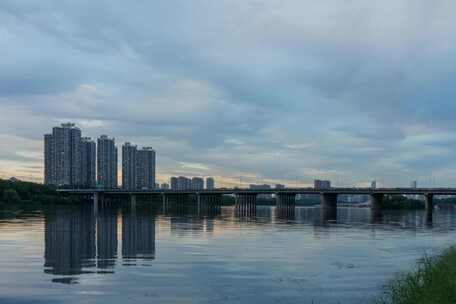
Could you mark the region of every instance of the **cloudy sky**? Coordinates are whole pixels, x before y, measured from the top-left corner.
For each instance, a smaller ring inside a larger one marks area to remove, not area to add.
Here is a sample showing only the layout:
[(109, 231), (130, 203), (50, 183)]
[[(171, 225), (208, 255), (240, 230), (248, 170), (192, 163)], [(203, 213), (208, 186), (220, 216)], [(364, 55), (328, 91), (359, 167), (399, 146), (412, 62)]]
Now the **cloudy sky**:
[(400, 0), (382, 1), (308, 1), (302, 0), (220, 1), (102, 1), (42, 1), (2, 0), (0, 4), (0, 176), (42, 180), (43, 135), (60, 122), (75, 121), (86, 136), (97, 137), (102, 134), (114, 136), (119, 145), (125, 141), (155, 147), (160, 182), (175, 174), (216, 176), (219, 183), (236, 184), (250, 182), (278, 182), (308, 184), (315, 178), (329, 178), (337, 185), (362, 185), (374, 179), (384, 185), (407, 186), (411, 180), (418, 180), (420, 184), (456, 185), (456, 36), (455, 1)]

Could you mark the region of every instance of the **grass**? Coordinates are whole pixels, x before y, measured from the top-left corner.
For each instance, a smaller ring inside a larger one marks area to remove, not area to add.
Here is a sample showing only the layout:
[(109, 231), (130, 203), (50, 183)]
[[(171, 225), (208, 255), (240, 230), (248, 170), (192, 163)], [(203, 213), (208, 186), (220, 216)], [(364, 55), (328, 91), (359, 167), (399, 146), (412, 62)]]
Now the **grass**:
[(399, 276), (389, 284), (385, 289), (384, 295), (376, 302), (380, 304), (451, 304), (456, 303), (456, 246), (446, 250), (443, 254), (433, 257), (425, 257), (417, 264), (416, 269), (411, 272)]

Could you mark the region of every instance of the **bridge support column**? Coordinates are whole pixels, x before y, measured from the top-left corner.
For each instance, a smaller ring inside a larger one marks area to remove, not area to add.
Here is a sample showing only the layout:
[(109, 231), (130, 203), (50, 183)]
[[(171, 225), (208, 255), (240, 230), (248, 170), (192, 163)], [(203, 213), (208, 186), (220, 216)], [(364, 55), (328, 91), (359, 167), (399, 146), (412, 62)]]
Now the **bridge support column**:
[(433, 211), (434, 207), (433, 200), (433, 194), (429, 193), (427, 194), (425, 194), (425, 211), (426, 223), (428, 224), (432, 224), (433, 220)]
[(321, 196), (321, 208), (324, 209), (337, 209), (337, 199), (338, 195), (334, 193), (322, 193)]
[(247, 193), (239, 193), (235, 194), (235, 208), (238, 214), (241, 215), (250, 215), (256, 212), (256, 202), (257, 194)]
[(371, 209), (374, 210), (378, 211), (382, 209), (383, 197), (384, 199), (384, 194), (378, 193), (373, 193), (375, 194), (370, 194), (370, 201)]
[(278, 219), (287, 220), (291, 220), (295, 218), (295, 202), (296, 194), (282, 193), (277, 193), (276, 196), (276, 215)]
[(197, 195), (198, 209), (198, 213), (203, 215), (208, 214), (213, 214), (219, 211), (220, 211), (220, 207), (222, 202), (222, 195), (220, 194), (204, 194), (198, 193)]
[(369, 201), (370, 199), (371, 213), (371, 222), (374, 223), (378, 223), (381, 221), (382, 217), (382, 207), (384, 196), (384, 194), (378, 193), (372, 193), (374, 194), (370, 194)]
[(288, 193), (277, 193), (276, 196), (276, 207), (294, 207), (295, 205), (295, 200), (296, 194)]
[(425, 210), (430, 210), (432, 211), (434, 206), (433, 205), (433, 194), (427, 193), (429, 194), (425, 194)]
[(94, 192), (93, 195), (93, 207), (94, 215), (97, 215), (98, 211), (99, 204), (103, 202), (104, 198), (104, 196), (103, 194), (98, 192)]
[(160, 194), (162, 195), (162, 211), (165, 212), (168, 206), (168, 195), (164, 193)]
[(321, 201), (321, 216), (323, 223), (324, 221), (333, 220), (337, 220), (337, 199), (338, 195), (335, 193), (322, 193), (320, 197)]
[(130, 197), (130, 201), (131, 209), (132, 211), (136, 209), (137, 196), (135, 194), (131, 194)]

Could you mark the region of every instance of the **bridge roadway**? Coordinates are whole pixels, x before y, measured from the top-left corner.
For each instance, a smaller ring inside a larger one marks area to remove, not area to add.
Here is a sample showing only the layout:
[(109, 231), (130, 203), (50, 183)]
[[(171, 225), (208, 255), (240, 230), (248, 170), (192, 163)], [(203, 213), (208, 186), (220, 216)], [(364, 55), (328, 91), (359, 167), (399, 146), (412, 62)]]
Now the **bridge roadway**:
[(433, 206), (433, 196), (440, 195), (456, 195), (456, 188), (349, 188), (335, 187), (326, 189), (304, 188), (266, 189), (219, 188), (212, 190), (171, 190), (167, 189), (147, 190), (104, 189), (59, 189), (58, 192), (76, 195), (93, 196), (94, 205), (96, 206), (99, 200), (106, 196), (118, 196), (129, 195), (132, 202), (136, 202), (136, 195), (162, 195), (164, 205), (169, 202), (170, 198), (176, 198), (180, 201), (184, 201), (184, 198), (189, 195), (196, 195), (198, 203), (211, 204), (216, 204), (220, 202), (222, 195), (235, 195), (236, 206), (242, 208), (253, 208), (256, 204), (257, 195), (266, 194), (274, 194), (276, 198), (276, 202), (277, 206), (294, 206), (295, 202), (295, 198), (297, 194), (315, 194), (320, 195), (321, 201), (321, 207), (326, 210), (335, 211), (337, 207), (337, 199), (338, 195), (369, 195), (371, 208), (380, 211), (384, 195), (423, 195), (425, 199), (425, 209), (432, 212)]

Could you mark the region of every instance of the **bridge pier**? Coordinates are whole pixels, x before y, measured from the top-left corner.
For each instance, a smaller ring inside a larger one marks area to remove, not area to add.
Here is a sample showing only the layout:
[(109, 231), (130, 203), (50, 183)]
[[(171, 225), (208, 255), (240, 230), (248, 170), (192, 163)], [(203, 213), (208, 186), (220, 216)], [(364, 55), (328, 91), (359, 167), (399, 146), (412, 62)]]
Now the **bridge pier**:
[(429, 193), (428, 193), (426, 194), (425, 195), (425, 212), (426, 222), (428, 225), (433, 223), (433, 211), (434, 207), (433, 200), (433, 194)]
[(296, 194), (292, 193), (276, 193), (276, 207), (294, 207), (295, 205), (295, 200)]
[(382, 209), (383, 197), (384, 199), (384, 194), (380, 193), (372, 193), (374, 194), (370, 194), (370, 201), (371, 209), (376, 211), (380, 211)]
[(338, 194), (336, 193), (321, 193), (320, 197), (321, 203), (321, 217), (323, 222), (330, 220), (337, 220), (337, 200)]
[(95, 215), (97, 215), (98, 211), (99, 204), (104, 202), (104, 195), (98, 191), (93, 193), (93, 210)]
[(198, 213), (198, 214), (202, 215), (215, 214), (220, 211), (220, 207), (222, 203), (222, 194), (211, 194), (197, 193)]
[(162, 209), (165, 210), (167, 202), (167, 198), (165, 194), (166, 193), (163, 193), (161, 194), (162, 198)]
[(432, 211), (434, 206), (433, 205), (433, 197), (434, 195), (430, 193), (426, 193), (428, 194), (425, 194), (425, 210), (430, 210)]
[(236, 212), (240, 215), (250, 215), (256, 212), (256, 204), (257, 194), (249, 193), (236, 193), (235, 196), (235, 208)]
[(322, 193), (320, 197), (321, 201), (321, 208), (324, 209), (337, 209), (337, 200), (338, 194), (334, 193)]
[(130, 197), (130, 202), (131, 210), (135, 210), (136, 209), (137, 197), (135, 194), (131, 194)]

